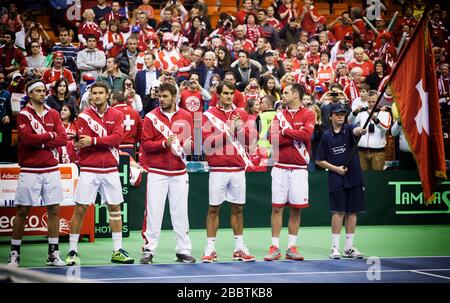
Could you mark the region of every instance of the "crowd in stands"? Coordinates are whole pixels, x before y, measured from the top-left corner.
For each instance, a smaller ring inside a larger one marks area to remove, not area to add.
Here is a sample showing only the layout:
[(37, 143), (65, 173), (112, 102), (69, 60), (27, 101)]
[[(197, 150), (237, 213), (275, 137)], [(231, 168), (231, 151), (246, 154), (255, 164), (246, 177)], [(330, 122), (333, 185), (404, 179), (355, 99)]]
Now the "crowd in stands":
[[(24, 85), (32, 79), (41, 78), (47, 86), (47, 105), (59, 111), (70, 139), (76, 140), (76, 123), (78, 114), (90, 105), (89, 87), (98, 80), (106, 83), (112, 94), (110, 105), (123, 110), (125, 133), (121, 148), (136, 158), (143, 119), (147, 113), (159, 106), (158, 88), (161, 83), (170, 82), (178, 87), (179, 106), (191, 112), (194, 123), (208, 107), (216, 106), (218, 99), (216, 88), (220, 80), (235, 83), (234, 105), (245, 109), (259, 134), (252, 160), (257, 165), (265, 165), (270, 154), (270, 145), (267, 139), (268, 127), (277, 109), (283, 108), (282, 91), (287, 84), (300, 83), (306, 93), (302, 102), (316, 114), (316, 126), (313, 137), (313, 151), (315, 151), (321, 135), (329, 126), (330, 105), (337, 102), (343, 103), (349, 111), (348, 123), (363, 123), (378, 97), (378, 93), (424, 12), (425, 1), (401, 1), (402, 9), (397, 16), (390, 9), (391, 2), (381, 1), (381, 14), (370, 20), (365, 19), (366, 13), (372, 9), (365, 1), (349, 1), (348, 9), (333, 18), (328, 14), (321, 15), (312, 0), (276, 0), (272, 2), (257, 0), (242, 0), (238, 12), (228, 13), (219, 9), (220, 16), (217, 24), (211, 24), (206, 1), (170, 0), (166, 3), (152, 3), (148, 0), (134, 1), (97, 0), (93, 7), (82, 10), (82, 20), (75, 25), (58, 23), (55, 28), (44, 28), (29, 8), (12, 1), (0, 3), (0, 122), (1, 142), (0, 162), (17, 162), (16, 115), (28, 103)], [(403, 167), (414, 167), (394, 104), (392, 91), (386, 89), (374, 121), (369, 126), (369, 131), (360, 142), (360, 152), (365, 153), (363, 169), (383, 169), (387, 144), (386, 136), (400, 136), (398, 158), (403, 162)], [(430, 13), (429, 31), (432, 39), (441, 109), (441, 120), (449, 119), (450, 95), (449, 61), (450, 57), (450, 21), (447, 4), (434, 4)], [(77, 161), (73, 143), (68, 144), (66, 157), (61, 156), (61, 162)], [(202, 160), (201, 152), (191, 160)], [(312, 158), (310, 170), (317, 169)], [(54, 42), (51, 33), (58, 38)]]

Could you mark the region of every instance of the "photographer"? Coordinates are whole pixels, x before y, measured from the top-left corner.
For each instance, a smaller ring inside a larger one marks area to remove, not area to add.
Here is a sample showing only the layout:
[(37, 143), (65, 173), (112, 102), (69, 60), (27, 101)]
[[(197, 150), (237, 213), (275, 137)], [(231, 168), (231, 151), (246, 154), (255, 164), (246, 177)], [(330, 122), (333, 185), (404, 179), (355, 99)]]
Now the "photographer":
[[(367, 128), (367, 133), (362, 136), (358, 144), (360, 161), (362, 170), (383, 170), (385, 162), (386, 132), (390, 129), (391, 119), (389, 112), (383, 111), (376, 109)], [(375, 90), (370, 90), (367, 94), (367, 102), (369, 106), (354, 110), (348, 117), (349, 124), (354, 124), (362, 127), (366, 121), (376, 102), (378, 97), (378, 92)]]
[(333, 84), (330, 86), (330, 90), (323, 94), (319, 102), (321, 105), (322, 116), (323, 118), (324, 130), (330, 129), (330, 120), (331, 108), (333, 104), (340, 103), (344, 104), (344, 106), (347, 112), (352, 111), (348, 103), (348, 99), (344, 93), (340, 84)]
[(148, 95), (146, 95), (143, 104), (143, 115), (140, 116), (144, 116), (149, 112), (158, 107), (159, 107), (159, 88), (160, 82), (161, 81), (157, 80), (153, 83), (154, 86), (150, 88), (150, 91)]
[(197, 112), (201, 121), (201, 114), (203, 111), (203, 107), (204, 101), (208, 101), (212, 99), (210, 93), (199, 84), (199, 74), (195, 72), (191, 72), (188, 80), (184, 82), (184, 86), (188, 89), (184, 89), (181, 93), (179, 107), (186, 110), (192, 115), (194, 121), (196, 117)]

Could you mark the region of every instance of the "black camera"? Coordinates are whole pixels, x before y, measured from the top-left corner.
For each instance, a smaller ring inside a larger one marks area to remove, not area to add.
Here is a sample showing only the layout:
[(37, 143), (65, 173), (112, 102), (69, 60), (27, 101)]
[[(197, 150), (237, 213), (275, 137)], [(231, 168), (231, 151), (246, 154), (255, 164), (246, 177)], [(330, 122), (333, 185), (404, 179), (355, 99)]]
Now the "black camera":
[(375, 124), (371, 124), (373, 123), (369, 124), (368, 131), (370, 133), (374, 133), (375, 131)]
[(360, 110), (361, 112), (369, 110), (368, 109), (367, 105), (366, 107), (362, 107)]

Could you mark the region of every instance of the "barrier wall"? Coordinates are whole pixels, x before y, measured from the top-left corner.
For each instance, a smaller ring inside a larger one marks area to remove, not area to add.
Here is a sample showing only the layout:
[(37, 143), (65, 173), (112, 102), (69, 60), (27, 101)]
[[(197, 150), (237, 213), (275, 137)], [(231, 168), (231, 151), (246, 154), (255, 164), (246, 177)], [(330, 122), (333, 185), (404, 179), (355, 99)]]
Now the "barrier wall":
[[(367, 212), (359, 216), (358, 225), (386, 225), (409, 224), (450, 224), (450, 182), (446, 182), (440, 185), (436, 192), (437, 200), (429, 206), (424, 206), (419, 178), (416, 171), (387, 170), (379, 172), (373, 171), (363, 173), (366, 186), (366, 194)], [(266, 173), (247, 173), (247, 203), (244, 209), (245, 227), (269, 227), (271, 210), (271, 181), (270, 172)], [(302, 226), (327, 226), (331, 223), (328, 208), (327, 172), (321, 171), (310, 173), (309, 181), (310, 201), (310, 207), (302, 211)], [(189, 199), (189, 216), (191, 229), (204, 229), (208, 205), (208, 181), (209, 173), (189, 173), (190, 182)], [(144, 180), (139, 188), (130, 187), (128, 197), (128, 225), (131, 230), (141, 230), (143, 220), (146, 178), (144, 173)], [(230, 209), (227, 203), (223, 204), (220, 219), (220, 228), (230, 228)], [(163, 229), (171, 229), (169, 211), (167, 202), (163, 222)], [(286, 227), (287, 217), (285, 213), (284, 223)]]

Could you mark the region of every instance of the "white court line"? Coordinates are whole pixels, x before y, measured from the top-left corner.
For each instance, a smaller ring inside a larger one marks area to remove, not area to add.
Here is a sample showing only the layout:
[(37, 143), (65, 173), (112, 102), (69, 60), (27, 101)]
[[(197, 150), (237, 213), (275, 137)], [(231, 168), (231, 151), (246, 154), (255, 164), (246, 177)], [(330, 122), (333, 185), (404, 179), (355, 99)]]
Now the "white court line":
[[(410, 271), (418, 274), (426, 275), (439, 278), (450, 280), (450, 277), (443, 276), (429, 273), (423, 271), (417, 270), (412, 270)], [(434, 271), (432, 270), (426, 270), (429, 271)]]
[[(94, 281), (104, 281), (127, 280), (135, 280), (150, 279), (148, 280), (157, 279), (168, 279), (207, 278), (230, 277), (245, 277), (266, 276), (295, 275), (316, 275), (339, 274), (348, 274), (363, 273), (367, 273), (367, 270), (363, 270), (359, 271), (342, 271), (320, 272), (300, 272), (296, 273), (288, 272), (270, 273), (252, 274), (237, 274), (215, 275), (201, 275), (179, 276), (163, 276), (141, 277), (115, 278), (95, 279), (87, 279)], [(413, 270), (407, 269), (409, 270), (379, 270), (380, 273), (410, 272), (429, 271), (449, 271), (450, 269), (419, 269)]]
[[(329, 258), (317, 259), (306, 259), (301, 262), (318, 261), (323, 261), (334, 262), (347, 261), (366, 260), (370, 257), (377, 257), (381, 259), (408, 259), (431, 258), (449, 258), (450, 255), (444, 255), (442, 256), (400, 256), (386, 257), (370, 256), (366, 256), (362, 259), (344, 258), (340, 260), (334, 260)], [(189, 266), (193, 265), (193, 264), (181, 263), (176, 261), (169, 263), (164, 263), (142, 264), (138, 263), (130, 264), (113, 264), (91, 265), (81, 265), (80, 268), (99, 267), (106, 267), (137, 266), (144, 266), (167, 265), (174, 265)], [(248, 263), (266, 263), (277, 262), (275, 263), (284, 262), (299, 262), (297, 261), (287, 260), (267, 261), (261, 260), (257, 260), (254, 262), (245, 262)], [(26, 269), (62, 269), (59, 267), (39, 266), (41, 267), (19, 267)], [(219, 261), (212, 264), (239, 264), (244, 263), (237, 261)], [(195, 264), (206, 264), (204, 263), (196, 262)]]

